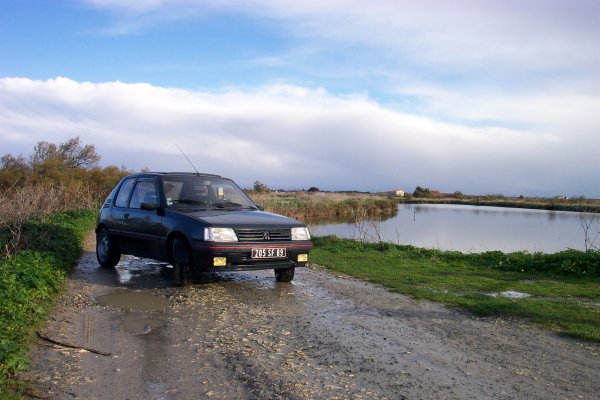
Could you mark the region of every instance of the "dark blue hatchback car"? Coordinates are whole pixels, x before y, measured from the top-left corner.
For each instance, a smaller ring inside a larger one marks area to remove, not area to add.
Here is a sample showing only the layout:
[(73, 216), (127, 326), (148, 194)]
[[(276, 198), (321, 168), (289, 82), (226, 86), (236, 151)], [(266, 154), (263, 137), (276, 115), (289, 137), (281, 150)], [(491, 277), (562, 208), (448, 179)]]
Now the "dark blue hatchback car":
[(303, 223), (287, 217), (262, 211), (232, 180), (216, 175), (189, 173), (141, 173), (124, 177), (111, 192), (99, 212), (96, 230), (97, 243), (96, 251), (99, 264), (104, 267), (115, 267), (123, 253), (165, 261), (173, 265), (176, 284), (182, 285), (189, 280), (192, 272), (274, 269), (277, 282), (288, 282), (293, 279), (295, 268), (306, 264), (312, 244), (308, 229)]

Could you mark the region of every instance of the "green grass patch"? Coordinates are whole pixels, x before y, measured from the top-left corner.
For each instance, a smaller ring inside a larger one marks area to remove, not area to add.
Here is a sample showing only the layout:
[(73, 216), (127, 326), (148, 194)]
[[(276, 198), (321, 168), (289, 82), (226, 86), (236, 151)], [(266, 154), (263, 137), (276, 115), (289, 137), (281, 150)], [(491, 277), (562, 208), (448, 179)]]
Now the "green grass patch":
[[(94, 227), (96, 211), (70, 211), (55, 213), (25, 224), (22, 234), (26, 237), (27, 248), (12, 257), (0, 259), (0, 398), (15, 396), (14, 389), (17, 384), (14, 380), (15, 374), (28, 366), (27, 347), (35, 330), (45, 319), (47, 313), (68, 274), (72, 269), (81, 253), (81, 247), (85, 232)], [(7, 239), (7, 232), (0, 232), (0, 242)]]
[[(383, 243), (377, 244), (362, 244), (356, 241), (331, 237), (318, 237), (313, 239), (315, 246), (311, 253), (311, 261), (332, 270), (379, 284), (393, 291), (462, 308), (481, 316), (501, 315), (523, 317), (567, 335), (590, 341), (600, 342), (600, 252), (585, 252), (570, 250), (554, 254), (489, 252), (476, 254), (434, 250)], [(525, 293), (530, 297), (518, 299), (489, 295), (510, 291)]]

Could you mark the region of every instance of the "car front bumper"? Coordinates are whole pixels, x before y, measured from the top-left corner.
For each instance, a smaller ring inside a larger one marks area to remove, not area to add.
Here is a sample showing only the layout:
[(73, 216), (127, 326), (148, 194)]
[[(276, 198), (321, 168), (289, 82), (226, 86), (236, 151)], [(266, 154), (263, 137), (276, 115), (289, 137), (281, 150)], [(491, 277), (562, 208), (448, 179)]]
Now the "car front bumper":
[[(249, 242), (219, 243), (200, 242), (193, 244), (194, 264), (195, 269), (201, 271), (224, 271), (247, 270), (257, 270), (301, 267), (307, 263), (303, 259), (299, 260), (298, 255), (307, 255), (310, 251), (312, 247), (312, 242), (308, 241), (296, 241), (290, 242), (285, 242), (253, 243)], [(252, 249), (285, 249), (286, 253), (286, 257), (260, 258), (252, 258)], [(215, 265), (215, 258), (221, 261), (225, 260), (224, 265)]]

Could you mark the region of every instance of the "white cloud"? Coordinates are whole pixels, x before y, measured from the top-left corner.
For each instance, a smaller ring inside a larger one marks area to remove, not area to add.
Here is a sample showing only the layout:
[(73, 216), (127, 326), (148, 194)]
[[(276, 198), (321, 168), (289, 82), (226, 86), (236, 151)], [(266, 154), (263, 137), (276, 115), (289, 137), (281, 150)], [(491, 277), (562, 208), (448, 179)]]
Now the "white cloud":
[(389, 57), (399, 57), (402, 62), (455, 71), (473, 70), (488, 74), (492, 71), (560, 71), (577, 69), (593, 73), (600, 64), (600, 25), (596, 23), (600, 10), (600, 3), (592, 0), (565, 1), (551, 0), (498, 0), (494, 1), (466, 0), (445, 1), (439, 0), (404, 1), (400, 0), (372, 0), (367, 4), (361, 0), (300, 1), (294, 0), (153, 0), (129, 1), (104, 0), (81, 0), (94, 7), (113, 11), (119, 23), (137, 21), (137, 29), (164, 20), (191, 18), (206, 14), (233, 13), (281, 21), (281, 28), (302, 37), (312, 37), (320, 41), (329, 40), (345, 44), (359, 44), (378, 48)]
[(396, 89), (397, 93), (403, 96), (413, 96), (419, 98), (423, 101), (422, 112), (441, 116), (445, 118), (470, 122), (492, 121), (498, 124), (507, 125), (518, 125), (549, 133), (554, 131), (559, 132), (571, 131), (577, 135), (595, 132), (600, 124), (600, 94), (580, 91), (568, 91), (563, 88), (558, 88), (553, 91), (549, 89), (543, 92), (513, 92), (512, 94), (489, 87), (471, 89), (463, 87), (460, 91), (429, 85), (418, 85), (410, 87), (401, 87)]
[[(600, 3), (592, 0), (565, 1), (557, 0), (489, 0), (423, 1), (374, 0), (367, 3), (357, 0), (304, 1), (288, 0), (155, 0), (141, 1), (83, 0), (95, 7), (113, 11), (118, 25), (124, 21), (141, 29), (159, 21), (231, 13), (270, 21), (282, 31), (299, 39), (276, 54), (256, 54), (249, 60), (238, 60), (240, 64), (276, 69), (281, 74), (271, 79), (280, 82), (283, 75), (296, 82), (317, 82), (331, 90), (371, 92), (390, 102), (398, 101), (403, 110), (451, 122), (475, 125), (495, 124), (502, 127), (532, 130), (548, 137), (564, 136), (564, 132), (571, 131), (569, 135), (589, 138), (598, 125), (597, 111), (600, 100), (600, 27), (595, 16), (600, 15)], [(401, 103), (405, 95), (414, 98), (413, 104)]]
[(230, 89), (219, 92), (198, 92), (141, 84), (76, 82), (66, 78), (38, 81), (20, 78), (2, 78), (0, 82), (0, 141), (3, 153), (14, 153), (32, 148), (40, 140), (59, 142), (79, 134), (84, 142), (94, 144), (107, 164), (125, 165), (137, 169), (147, 166), (155, 170), (190, 170), (175, 146), (176, 142), (202, 171), (227, 175), (248, 186), (258, 179), (273, 187), (378, 190), (396, 187), (412, 190), (417, 184), (443, 190), (482, 193), (497, 192), (527, 194), (538, 192), (592, 195), (595, 188), (588, 187), (600, 166), (598, 158), (588, 158), (598, 146), (596, 138), (583, 145), (571, 146), (574, 137), (558, 132), (549, 133), (493, 127), (475, 128), (441, 122), (384, 108), (364, 96), (335, 96), (324, 90), (287, 85), (266, 86), (252, 91)]

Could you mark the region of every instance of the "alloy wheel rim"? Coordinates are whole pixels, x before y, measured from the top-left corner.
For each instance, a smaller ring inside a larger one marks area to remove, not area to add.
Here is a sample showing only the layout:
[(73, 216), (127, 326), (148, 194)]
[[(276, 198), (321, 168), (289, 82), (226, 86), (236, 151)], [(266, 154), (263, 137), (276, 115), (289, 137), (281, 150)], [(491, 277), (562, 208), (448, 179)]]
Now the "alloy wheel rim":
[(99, 245), (99, 254), (102, 259), (106, 259), (108, 250), (108, 238), (104, 233), (101, 237)]

